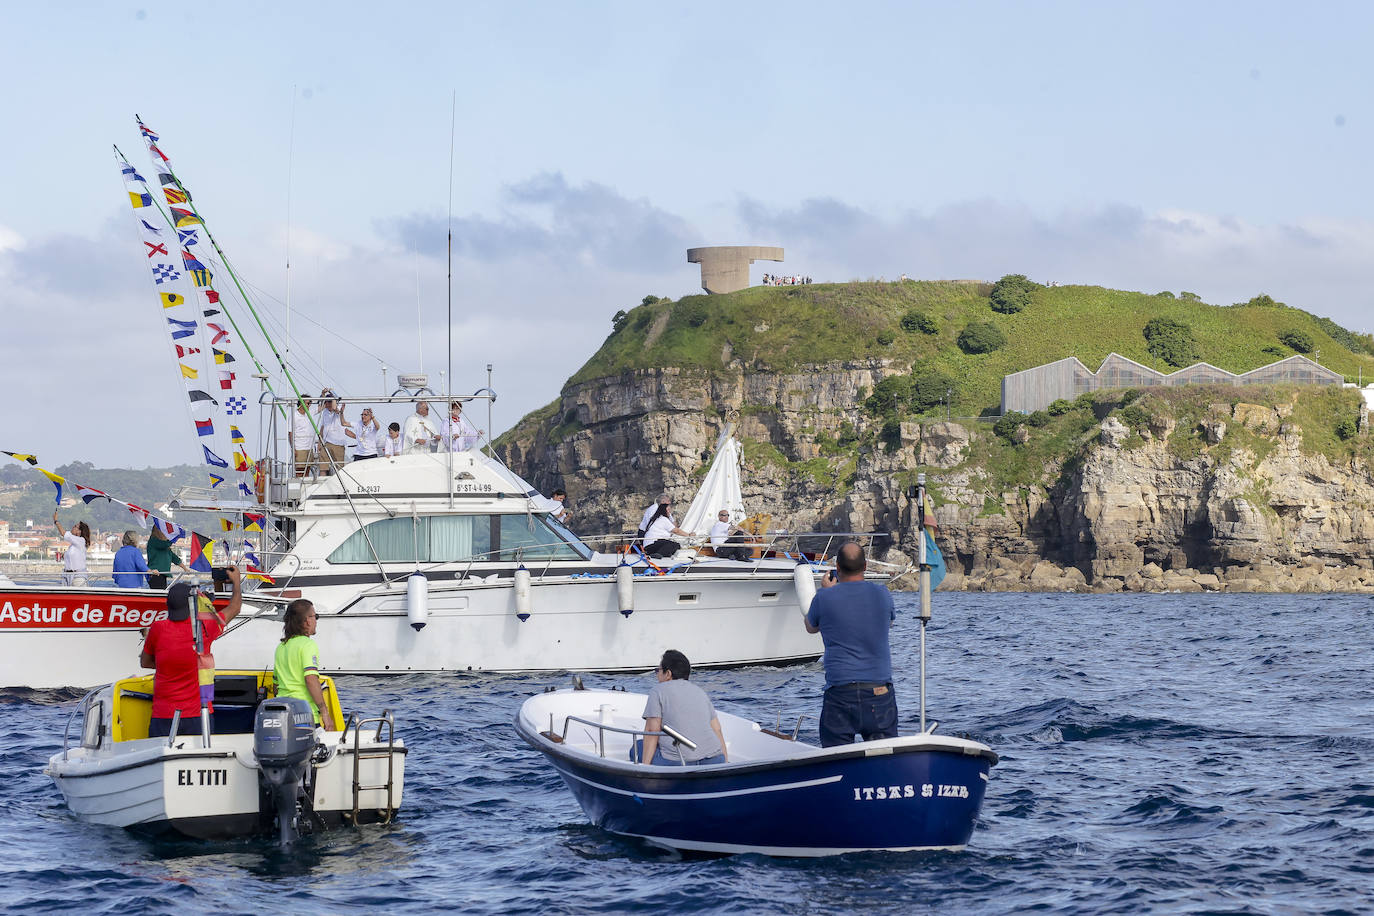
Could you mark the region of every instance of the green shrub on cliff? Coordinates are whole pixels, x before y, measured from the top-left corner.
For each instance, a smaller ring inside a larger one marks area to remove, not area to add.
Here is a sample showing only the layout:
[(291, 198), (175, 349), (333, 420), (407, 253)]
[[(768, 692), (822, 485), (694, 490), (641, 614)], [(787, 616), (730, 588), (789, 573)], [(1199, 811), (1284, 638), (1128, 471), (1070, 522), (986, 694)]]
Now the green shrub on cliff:
[(1296, 329), (1288, 329), (1278, 335), (1280, 341), (1293, 350), (1298, 353), (1304, 354), (1312, 352), (1314, 345), (1312, 338), (1308, 334)]
[(923, 312), (914, 309), (907, 312), (901, 319), (901, 327), (905, 330), (912, 333), (918, 332), (928, 335), (938, 334), (939, 329), (938, 324), (930, 317)]
[(1030, 281), (1025, 275), (1013, 274), (1004, 276), (994, 284), (989, 297), (990, 306), (994, 311), (1004, 314), (1014, 314), (1023, 310), (1030, 304), (1031, 292), (1042, 287)]
[(1002, 347), (1006, 342), (1006, 337), (995, 325), (984, 322), (972, 322), (963, 329), (957, 339), (957, 344), (967, 354), (982, 354), (992, 352)]
[(1145, 326), (1142, 333), (1147, 343), (1147, 349), (1152, 354), (1175, 368), (1180, 368), (1196, 363), (1198, 356), (1191, 327), (1183, 322), (1168, 318), (1157, 317), (1150, 320)]

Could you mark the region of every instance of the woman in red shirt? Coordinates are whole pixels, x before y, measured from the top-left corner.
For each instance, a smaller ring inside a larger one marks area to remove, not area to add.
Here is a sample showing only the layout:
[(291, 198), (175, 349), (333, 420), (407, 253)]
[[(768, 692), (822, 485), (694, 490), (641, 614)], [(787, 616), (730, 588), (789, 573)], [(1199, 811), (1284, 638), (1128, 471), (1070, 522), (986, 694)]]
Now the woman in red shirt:
[[(174, 713), (181, 712), (178, 735), (201, 735), (199, 668), (190, 615), (194, 612), (198, 597), (193, 587), (185, 583), (178, 583), (170, 588), (167, 595), (168, 618), (153, 623), (146, 636), (140, 659), (141, 667), (155, 669), (152, 713), (148, 737), (169, 736)], [(202, 622), (204, 652), (210, 655), (212, 643), (242, 608), (239, 570), (232, 566), (226, 570), (232, 585), (232, 597), (225, 610)]]

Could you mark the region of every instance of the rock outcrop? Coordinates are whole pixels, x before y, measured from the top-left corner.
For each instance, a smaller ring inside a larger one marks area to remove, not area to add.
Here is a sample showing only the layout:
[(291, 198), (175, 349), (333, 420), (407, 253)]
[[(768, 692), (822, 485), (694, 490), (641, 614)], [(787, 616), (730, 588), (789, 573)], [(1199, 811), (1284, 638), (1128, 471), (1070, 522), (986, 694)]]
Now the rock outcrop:
[(501, 443), (502, 458), (540, 489), (567, 488), (582, 533), (631, 531), (653, 494), (666, 490), (685, 508), (728, 420), (745, 446), (744, 496), (751, 510), (768, 514), (780, 530), (885, 531), (893, 548), (909, 553), (915, 543), (906, 486), (916, 469), (928, 471), (938, 506), (939, 537), (950, 571), (945, 588), (1081, 591), (1291, 591), (1374, 590), (1374, 473), (1360, 458), (1337, 464), (1306, 448), (1289, 405), (1223, 404), (1193, 427), (1203, 447), (1181, 455), (1170, 441), (1181, 434), (1170, 416), (1131, 427), (1112, 414), (1071, 454), (1045, 466), (1037, 484), (997, 493), (976, 453), (979, 440), (993, 434), (986, 423), (901, 422), (897, 437), (866, 437), (862, 400), (892, 369), (881, 361), (822, 365), (791, 374), (751, 370), (735, 361), (722, 373), (644, 370), (568, 386), (548, 418), (513, 429)]

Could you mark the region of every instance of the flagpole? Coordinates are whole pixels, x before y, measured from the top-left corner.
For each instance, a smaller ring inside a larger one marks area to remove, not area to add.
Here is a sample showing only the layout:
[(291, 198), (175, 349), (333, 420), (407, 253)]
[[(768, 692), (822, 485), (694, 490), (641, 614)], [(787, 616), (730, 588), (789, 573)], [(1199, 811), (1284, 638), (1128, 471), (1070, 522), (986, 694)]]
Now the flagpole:
[(294, 134), (296, 99), (296, 87), (293, 83), (292, 93), (288, 153), (286, 209), (285, 309), (285, 356), (289, 359), (291, 340), (291, 289), (290, 276), (292, 208), (292, 180), (294, 149)]

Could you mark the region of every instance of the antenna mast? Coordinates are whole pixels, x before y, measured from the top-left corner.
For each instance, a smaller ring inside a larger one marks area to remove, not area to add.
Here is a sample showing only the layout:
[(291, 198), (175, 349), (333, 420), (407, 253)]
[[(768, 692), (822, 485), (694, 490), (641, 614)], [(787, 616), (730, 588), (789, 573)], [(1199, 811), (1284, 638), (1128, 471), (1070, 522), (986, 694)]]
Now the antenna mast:
[(456, 88), (452, 93), (450, 144), (450, 166), (448, 200), (447, 235), (447, 318), (446, 327), (447, 349), (447, 368), (445, 394), (445, 408), (450, 410), (448, 415), (449, 433), (445, 445), (448, 457), (447, 477), (449, 484), (449, 508), (453, 507), (454, 501), (452, 459), (454, 434), (451, 409), (452, 387), (452, 227), (454, 152), (456, 128)]
[(285, 301), (285, 333), (284, 356), (289, 361), (291, 341), (291, 294), (290, 271), (292, 211), (292, 170), (294, 158), (294, 132), (296, 101), (296, 87), (293, 83), (292, 91), (287, 178), (286, 223)]

